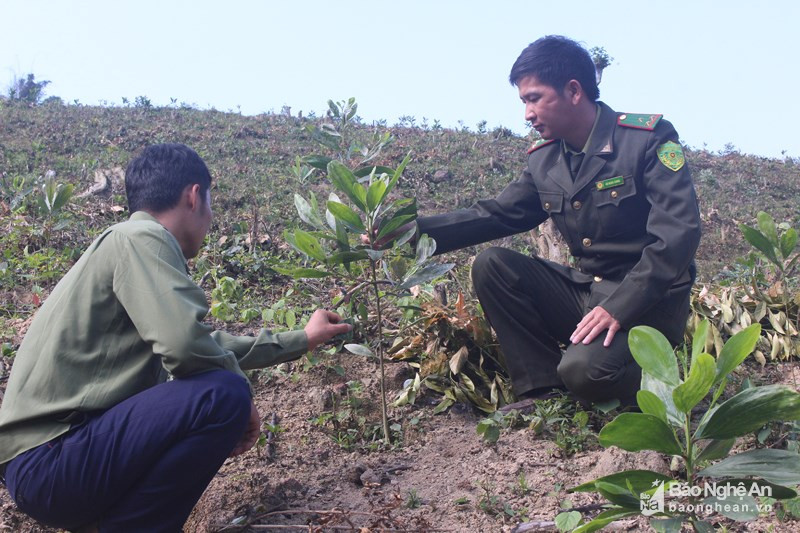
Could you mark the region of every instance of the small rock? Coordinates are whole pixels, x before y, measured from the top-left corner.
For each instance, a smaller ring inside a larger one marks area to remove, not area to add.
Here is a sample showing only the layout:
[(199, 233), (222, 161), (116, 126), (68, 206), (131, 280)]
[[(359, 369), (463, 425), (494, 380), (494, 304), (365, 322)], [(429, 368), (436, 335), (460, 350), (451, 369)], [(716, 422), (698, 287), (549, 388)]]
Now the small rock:
[(321, 411), (331, 407), (332, 405), (332, 394), (329, 389), (312, 388), (308, 390), (307, 395), (312, 408), (317, 411)]
[(389, 389), (402, 389), (406, 380), (413, 378), (414, 374), (409, 365), (404, 362), (400, 362), (386, 365), (386, 375), (385, 373), (386, 384)]
[(449, 170), (445, 169), (441, 169), (436, 171), (433, 175), (432, 180), (433, 182), (438, 183), (450, 179), (452, 176)]
[(367, 487), (371, 487), (380, 486), (381, 482), (381, 478), (370, 468), (368, 468), (360, 475), (360, 481), (363, 486)]

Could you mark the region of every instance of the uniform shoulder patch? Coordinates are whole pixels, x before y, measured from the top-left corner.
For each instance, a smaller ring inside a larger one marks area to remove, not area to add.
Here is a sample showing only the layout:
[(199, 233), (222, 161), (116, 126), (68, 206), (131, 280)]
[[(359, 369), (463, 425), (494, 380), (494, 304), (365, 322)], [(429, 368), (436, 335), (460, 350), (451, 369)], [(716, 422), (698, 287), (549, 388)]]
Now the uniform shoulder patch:
[(550, 144), (556, 141), (556, 139), (552, 139), (548, 140), (541, 139), (533, 143), (533, 145), (529, 148), (527, 153), (530, 154), (536, 150), (542, 147)]
[(637, 129), (652, 131), (663, 116), (662, 114), (645, 114), (623, 113), (618, 116), (617, 125)]
[(681, 147), (679, 144), (672, 141), (668, 141), (657, 148), (657, 155), (660, 161), (668, 168), (676, 172), (685, 165), (685, 158)]

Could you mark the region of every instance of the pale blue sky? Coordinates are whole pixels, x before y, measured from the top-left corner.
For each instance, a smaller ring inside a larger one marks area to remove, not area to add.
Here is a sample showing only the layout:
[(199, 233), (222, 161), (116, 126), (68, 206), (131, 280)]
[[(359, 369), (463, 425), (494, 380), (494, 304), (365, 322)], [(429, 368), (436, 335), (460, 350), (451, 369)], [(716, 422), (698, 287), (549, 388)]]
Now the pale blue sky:
[(208, 108), (254, 114), (291, 106), (292, 110), (324, 112), (327, 100), (355, 97), (364, 120), (386, 119), (392, 125), (403, 114), (455, 128), (460, 120), (473, 130), (484, 119), (490, 128), (502, 125), (524, 134), (523, 107), (506, 77), (513, 62), (526, 45), (544, 34), (564, 34), (591, 46), (603, 46), (615, 59), (601, 83), (601, 99), (619, 111), (664, 114), (676, 127), (686, 145), (718, 151), (730, 142), (742, 152), (771, 157), (800, 156), (800, 108), (796, 96), (800, 82), (800, 1), (580, 1), (571, 2), (438, 0), (366, 1), (292, 1), (0, 0), (0, 86), (5, 90), (13, 76), (31, 72), (52, 82), (46, 93), (86, 104), (121, 104), (122, 97), (147, 96), (156, 105), (169, 105), (170, 98)]

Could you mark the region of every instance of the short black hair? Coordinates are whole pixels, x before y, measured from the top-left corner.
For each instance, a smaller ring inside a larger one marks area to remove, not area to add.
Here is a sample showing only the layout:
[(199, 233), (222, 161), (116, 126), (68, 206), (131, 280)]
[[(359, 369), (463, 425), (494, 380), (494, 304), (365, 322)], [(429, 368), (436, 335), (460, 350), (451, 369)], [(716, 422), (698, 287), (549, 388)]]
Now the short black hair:
[(125, 175), (125, 187), (130, 213), (143, 210), (154, 213), (161, 213), (177, 205), (184, 189), (189, 185), (200, 184), (203, 202), (212, 180), (209, 170), (200, 156), (192, 149), (182, 144), (155, 144), (147, 147), (134, 159), (128, 164)]
[(597, 84), (595, 65), (588, 51), (577, 42), (564, 36), (548, 35), (537, 40), (526, 47), (517, 59), (512, 67), (509, 78), (510, 83), (516, 86), (523, 77), (534, 75), (539, 82), (552, 87), (557, 90), (563, 90), (568, 82), (573, 79), (577, 80), (591, 101), (596, 101), (599, 97), (599, 90)]

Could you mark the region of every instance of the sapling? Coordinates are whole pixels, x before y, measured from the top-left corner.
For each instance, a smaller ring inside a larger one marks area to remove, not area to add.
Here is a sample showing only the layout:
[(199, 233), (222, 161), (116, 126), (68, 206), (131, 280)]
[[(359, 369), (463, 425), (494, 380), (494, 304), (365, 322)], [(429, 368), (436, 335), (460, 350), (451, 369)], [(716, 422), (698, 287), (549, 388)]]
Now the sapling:
[[(682, 523), (689, 522), (696, 532), (713, 530), (704, 513), (710, 507), (735, 520), (747, 520), (756, 518), (759, 510), (752, 491), (778, 499), (794, 498), (797, 494), (790, 486), (800, 484), (800, 455), (789, 450), (757, 449), (729, 455), (736, 438), (752, 433), (771, 421), (791, 421), (800, 419), (800, 395), (789, 386), (777, 385), (744, 388), (724, 402), (720, 400), (731, 374), (753, 350), (760, 334), (760, 325), (754, 324), (736, 334), (726, 342), (717, 359), (706, 352), (709, 324), (704, 320), (695, 332), (690, 354), (680, 350), (677, 356), (664, 336), (652, 328), (644, 326), (634, 327), (628, 335), (632, 355), (642, 369), (641, 389), (636, 396), (641, 413), (626, 412), (619, 415), (599, 432), (599, 441), (604, 447), (615, 446), (631, 452), (651, 450), (678, 457), (684, 475), (669, 476), (649, 470), (630, 470), (603, 477), (575, 487), (571, 491), (598, 492), (611, 502), (593, 521), (578, 527), (575, 531), (594, 531), (622, 517), (640, 514), (652, 517), (659, 531), (680, 531)], [(701, 479), (705, 487), (713, 487), (710, 495), (707, 490), (697, 493)], [(721, 494), (717, 487), (724, 489), (728, 494)]]
[[(435, 242), (424, 234), (416, 240), (415, 263), (397, 278), (397, 262), (392, 259), (405, 253), (406, 245), (415, 235), (416, 227), (411, 224), (417, 217), (415, 198), (390, 199), (391, 194), (410, 159), (408, 155), (395, 170), (376, 166), (361, 181), (352, 170), (337, 160), (327, 162), (327, 175), (336, 192), (331, 192), (325, 207), (325, 223), (322, 218), (316, 196), (310, 191), (308, 199), (296, 193), (295, 202), (300, 218), (314, 229), (310, 232), (299, 230), (284, 232), (287, 242), (316, 266), (281, 269), (285, 273), (300, 278), (321, 278), (334, 277), (348, 281), (352, 287), (344, 297), (348, 298), (365, 289), (371, 289), (376, 315), (377, 340), (375, 353), (367, 345), (345, 344), (345, 348), (354, 354), (377, 357), (380, 371), (381, 408), (384, 440), (390, 442), (385, 385), (383, 338), (383, 315), (388, 295), (398, 295), (414, 286), (428, 282), (442, 275), (452, 268), (454, 264), (434, 264), (430, 260), (435, 251)], [(395, 268), (387, 267), (390, 261)], [(347, 199), (346, 203), (339, 195)]]

